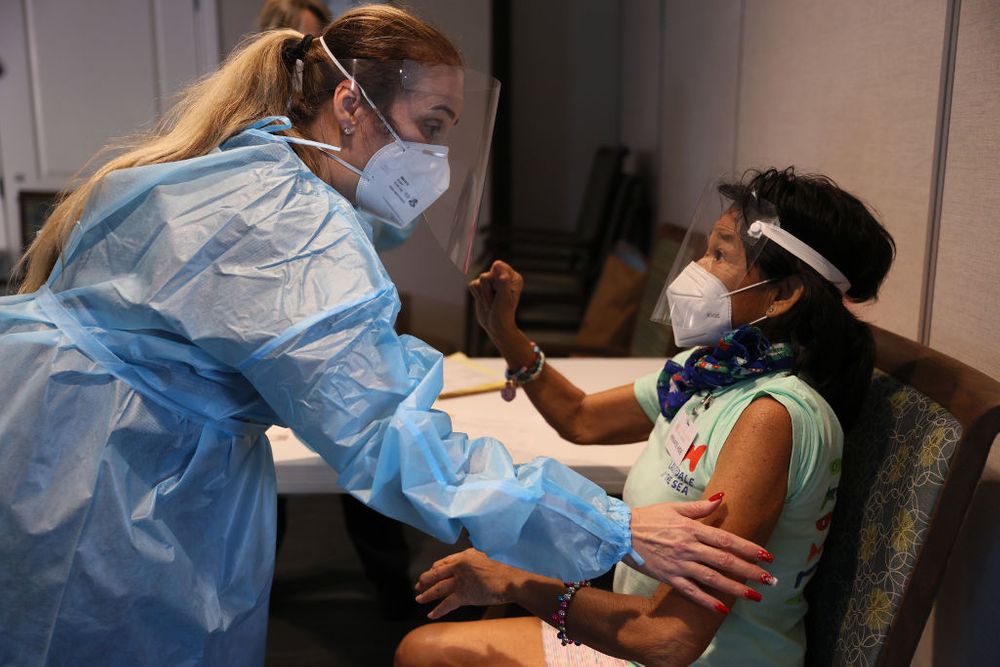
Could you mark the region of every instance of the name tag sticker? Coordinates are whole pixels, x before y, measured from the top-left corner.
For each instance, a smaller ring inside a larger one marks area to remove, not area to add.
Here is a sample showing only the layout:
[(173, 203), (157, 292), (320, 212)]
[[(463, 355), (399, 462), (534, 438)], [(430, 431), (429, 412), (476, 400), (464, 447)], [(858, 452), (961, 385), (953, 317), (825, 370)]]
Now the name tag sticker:
[(684, 459), (698, 434), (697, 429), (687, 412), (682, 410), (677, 414), (672, 422), (666, 438), (665, 447), (672, 460), (679, 466)]

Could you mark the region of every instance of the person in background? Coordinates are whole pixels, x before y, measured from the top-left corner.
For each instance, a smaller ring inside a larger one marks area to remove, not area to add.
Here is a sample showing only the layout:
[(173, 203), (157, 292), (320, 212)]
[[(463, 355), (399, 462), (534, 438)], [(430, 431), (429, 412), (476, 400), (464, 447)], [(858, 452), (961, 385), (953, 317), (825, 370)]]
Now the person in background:
[(258, 16), (258, 30), (263, 31), (277, 29), (290, 28), (304, 34), (320, 35), (323, 30), (332, 20), (330, 12), (326, 5), (319, 0), (265, 0)]
[[(805, 653), (805, 587), (816, 570), (836, 499), (844, 430), (850, 428), (864, 400), (875, 362), (872, 332), (844, 304), (874, 299), (894, 257), (894, 240), (862, 203), (823, 176), (797, 174), (791, 169), (754, 172), (707, 189), (653, 318), (670, 322), (678, 345), (695, 346), (669, 360), (663, 368), (622, 387), (587, 396), (549, 366), (524, 389), (540, 413), (566, 438), (579, 444), (632, 441), (645, 436), (649, 443), (629, 473), (622, 498), (632, 506), (726, 494), (726, 508), (704, 520), (766, 545), (775, 558), (767, 597), (734, 581), (718, 585), (723, 594), (712, 598), (696, 586), (680, 581), (658, 582), (621, 563), (615, 573), (614, 592), (591, 589), (583, 582), (565, 582), (499, 563), (472, 549), (440, 560), (418, 580), (419, 602), (441, 601), (431, 614), (434, 619), (461, 605), (516, 603), (537, 616), (423, 626), (406, 637), (397, 650), (397, 667), (500, 662), (509, 665), (688, 665), (801, 666)], [(513, 322), (522, 280), (509, 266), (498, 264), (471, 283), (479, 320), (512, 367), (531, 362), (531, 346)], [(717, 607), (714, 614), (693, 602), (699, 598)]]

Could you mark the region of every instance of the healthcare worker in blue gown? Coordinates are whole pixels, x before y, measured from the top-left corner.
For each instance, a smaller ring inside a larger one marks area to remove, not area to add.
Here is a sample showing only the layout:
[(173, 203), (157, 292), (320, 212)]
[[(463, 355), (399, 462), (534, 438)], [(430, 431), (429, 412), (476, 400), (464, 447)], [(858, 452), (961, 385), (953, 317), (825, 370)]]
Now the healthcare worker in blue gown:
[(275, 474), (265, 430), (270, 424), (285, 424), (338, 471), (341, 485), (369, 506), (450, 542), (466, 529), (475, 547), (504, 562), (569, 580), (596, 576), (621, 559), (683, 590), (717, 576), (705, 563), (736, 579), (760, 576), (757, 546), (697, 521), (719, 506), (717, 500), (632, 510), (552, 459), (516, 466), (500, 442), (453, 432), (447, 414), (430, 409), (442, 385), (442, 356), (419, 340), (393, 333), (398, 297), (372, 246), (371, 228), (357, 210), (398, 228), (427, 223), (456, 262), (468, 261), (498, 93), (496, 82), (462, 67), (458, 51), (441, 33), (404, 11), (371, 5), (346, 14), (316, 39), (288, 30), (262, 34), (234, 54), (219, 71), (193, 86), (157, 128), (135, 140), (60, 202), (26, 256), (20, 294), (0, 301), (0, 665), (260, 664), (263, 660), (275, 536)]

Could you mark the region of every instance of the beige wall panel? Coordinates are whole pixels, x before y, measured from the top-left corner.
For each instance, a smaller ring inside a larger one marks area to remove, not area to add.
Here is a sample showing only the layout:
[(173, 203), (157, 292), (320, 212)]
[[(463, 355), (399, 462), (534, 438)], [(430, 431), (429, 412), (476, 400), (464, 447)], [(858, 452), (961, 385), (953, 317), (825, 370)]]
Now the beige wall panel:
[(684, 226), (689, 223), (700, 195), (709, 179), (732, 169), (738, 84), (741, 4), (730, 0), (707, 0), (703, 2), (669, 0), (664, 3), (661, 118), (660, 133), (660, 165), (658, 177), (658, 222)]
[(871, 205), (897, 241), (898, 256), (877, 304), (861, 309), (865, 319), (914, 339), (918, 336), (939, 95), (941, 63), (947, 5), (945, 1), (823, 2), (816, 0), (771, 0), (745, 3), (736, 149), (737, 168), (790, 165), (827, 174)]
[[(60, 2), (52, 0), (32, 0), (24, 3), (30, 60), (39, 178), (65, 182), (113, 138), (123, 136), (149, 124), (158, 113), (157, 54), (153, 44), (154, 8), (152, 3), (139, 3), (120, 0), (104, 3), (99, 12), (89, 3)], [(94, 48), (109, 38), (115, 41), (115, 48)]]
[[(1000, 57), (1000, 5), (994, 0), (962, 0), (961, 5), (944, 187), (930, 330), (930, 345), (1000, 379), (1000, 351), (992, 342), (1000, 323), (1000, 226), (996, 221), (1000, 203)], [(1000, 590), (1000, 529), (997, 522), (997, 509), (1000, 505), (1000, 447), (995, 444), (953, 553), (936, 602), (933, 626), (929, 624), (913, 664), (919, 667), (958, 664), (988, 664), (996, 662), (1000, 607), (995, 591)]]
[(996, 220), (1000, 207), (1000, 45), (1000, 4), (993, 0), (963, 0), (961, 10), (937, 261), (932, 307), (930, 345), (1000, 379), (1000, 347), (991, 343), (1000, 325), (1000, 227)]
[(660, 2), (644, 1), (640, 2), (624, 2), (621, 6), (621, 45), (622, 49), (620, 91), (620, 141), (631, 150), (632, 167), (644, 175), (653, 177), (659, 168), (658, 157), (660, 96), (661, 33), (662, 19)]

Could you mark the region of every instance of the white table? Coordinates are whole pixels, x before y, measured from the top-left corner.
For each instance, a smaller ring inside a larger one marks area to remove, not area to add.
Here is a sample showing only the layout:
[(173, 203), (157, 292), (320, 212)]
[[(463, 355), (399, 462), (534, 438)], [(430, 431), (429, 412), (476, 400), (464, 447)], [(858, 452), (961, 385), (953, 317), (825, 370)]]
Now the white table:
[[(539, 456), (547, 456), (560, 461), (600, 485), (610, 493), (621, 493), (628, 471), (646, 443), (623, 445), (576, 445), (563, 439), (545, 422), (522, 392), (510, 403), (503, 401), (497, 391), (437, 401), (434, 407), (451, 414), (453, 430), (475, 436), (494, 436), (506, 445), (516, 463), (523, 463)], [(317, 454), (306, 448), (288, 428), (272, 427), (268, 432), (276, 467), (279, 494), (340, 493), (336, 473)], [(636, 378), (663, 367), (664, 359), (628, 358), (569, 358), (549, 360), (550, 364), (587, 393), (632, 383)], [(473, 361), (497, 370), (501, 379), (504, 362), (498, 358), (481, 358)]]

